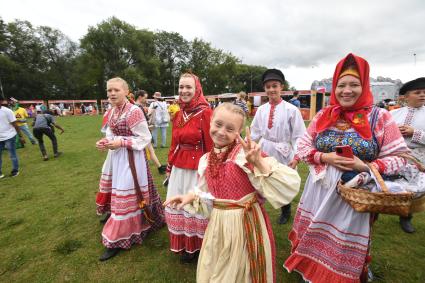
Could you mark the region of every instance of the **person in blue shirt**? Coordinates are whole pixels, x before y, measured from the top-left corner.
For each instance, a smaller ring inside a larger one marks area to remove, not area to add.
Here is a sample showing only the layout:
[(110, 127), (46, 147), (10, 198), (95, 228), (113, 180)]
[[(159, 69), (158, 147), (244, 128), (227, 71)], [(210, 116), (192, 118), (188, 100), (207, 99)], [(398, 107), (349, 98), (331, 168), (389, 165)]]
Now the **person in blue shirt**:
[(300, 100), (298, 99), (299, 95), (298, 96), (298, 91), (295, 91), (292, 98), (288, 101), (292, 104), (298, 108), (302, 107), (301, 106)]

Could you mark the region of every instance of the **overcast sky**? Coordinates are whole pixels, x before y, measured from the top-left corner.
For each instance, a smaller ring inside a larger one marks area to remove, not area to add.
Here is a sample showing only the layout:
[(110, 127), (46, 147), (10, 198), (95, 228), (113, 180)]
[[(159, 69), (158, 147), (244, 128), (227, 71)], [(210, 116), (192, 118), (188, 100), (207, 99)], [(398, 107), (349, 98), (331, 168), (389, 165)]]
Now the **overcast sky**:
[(350, 1), (262, 0), (215, 0), (211, 1), (159, 0), (121, 0), (117, 1), (105, 0), (92, 1), (88, 0), (39, 0), (35, 1), (17, 0), (0, 0), (0, 16), (7, 22), (17, 19), (30, 21), (33, 25), (46, 25), (60, 30), (76, 42), (85, 35), (89, 26), (94, 26), (113, 15), (137, 27), (154, 31), (161, 30), (177, 32), (190, 41), (196, 37), (211, 42), (214, 47), (230, 52), (241, 59), (245, 63), (281, 68), (291, 85), (299, 89), (309, 89), (313, 80), (332, 77), (335, 64), (350, 51), (367, 59), (371, 67), (371, 77), (381, 76), (401, 79), (404, 82), (425, 75), (425, 0), (401, 0), (381, 1), (360, 0)]

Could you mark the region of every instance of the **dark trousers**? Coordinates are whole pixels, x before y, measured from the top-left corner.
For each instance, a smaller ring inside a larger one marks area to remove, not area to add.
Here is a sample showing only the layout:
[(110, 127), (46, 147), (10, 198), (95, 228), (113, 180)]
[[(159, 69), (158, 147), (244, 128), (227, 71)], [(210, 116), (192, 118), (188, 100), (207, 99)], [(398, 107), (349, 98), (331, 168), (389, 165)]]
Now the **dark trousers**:
[(52, 143), (54, 155), (55, 154), (58, 152), (58, 146), (56, 137), (52, 129), (50, 128), (34, 128), (33, 131), (34, 136), (35, 136), (38, 141), (40, 150), (43, 156), (46, 155), (46, 151), (43, 139), (43, 135), (46, 135), (50, 139)]

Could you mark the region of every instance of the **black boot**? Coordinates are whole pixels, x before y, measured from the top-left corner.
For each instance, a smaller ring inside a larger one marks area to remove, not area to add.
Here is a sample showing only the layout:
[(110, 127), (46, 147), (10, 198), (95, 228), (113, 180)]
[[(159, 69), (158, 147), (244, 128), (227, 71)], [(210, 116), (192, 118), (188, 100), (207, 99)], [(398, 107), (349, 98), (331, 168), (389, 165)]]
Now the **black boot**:
[(100, 256), (99, 260), (101, 261), (105, 261), (117, 255), (121, 249), (119, 248), (106, 248), (105, 252)]
[(100, 223), (105, 224), (107, 222), (111, 215), (110, 213), (107, 213), (104, 218), (99, 221)]
[(158, 170), (159, 174), (163, 175), (164, 174), (166, 173), (167, 166), (165, 165), (160, 165), (162, 166), (158, 167)]
[(411, 222), (412, 216), (413, 215), (408, 215), (408, 217), (404, 217), (400, 216), (400, 225), (403, 231), (407, 233), (414, 233), (415, 231), (415, 230)]
[(286, 224), (290, 218), (291, 214), (291, 204), (289, 203), (281, 208), (281, 214), (278, 220), (278, 224)]
[(185, 251), (183, 251), (180, 257), (180, 262), (186, 264), (191, 263), (197, 260), (199, 253), (199, 251), (197, 251), (193, 253), (189, 253)]

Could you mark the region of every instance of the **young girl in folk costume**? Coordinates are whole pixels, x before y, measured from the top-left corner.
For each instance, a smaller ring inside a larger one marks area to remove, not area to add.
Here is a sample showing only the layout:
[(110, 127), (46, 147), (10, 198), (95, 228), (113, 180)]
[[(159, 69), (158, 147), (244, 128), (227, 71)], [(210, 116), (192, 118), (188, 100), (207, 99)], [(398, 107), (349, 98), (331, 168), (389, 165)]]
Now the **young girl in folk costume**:
[(197, 187), (188, 194), (174, 197), (167, 200), (164, 204), (179, 209), (208, 216), (210, 220), (205, 235), (198, 262), (197, 273), (197, 282), (275, 282), (275, 246), (273, 234), (269, 218), (263, 206), (266, 198), (276, 208), (288, 203), (298, 194), (300, 183), (300, 177), (296, 171), (278, 162), (272, 157), (263, 157), (259, 145), (252, 141), (247, 127), (247, 142), (243, 141), (240, 137), (240, 133), (244, 124), (245, 114), (241, 108), (233, 104), (223, 103), (215, 109), (211, 123), (210, 134), (214, 143), (214, 148), (202, 157), (199, 163)]
[[(169, 182), (167, 196), (168, 199), (177, 195), (186, 194), (195, 187), (197, 180), (197, 171), (199, 160), (203, 154), (209, 151), (212, 147), (212, 141), (209, 135), (210, 122), (212, 111), (204, 97), (199, 78), (195, 75), (186, 73), (181, 76), (179, 83), (179, 101), (180, 111), (176, 115), (173, 121), (172, 136), (172, 140), (169, 153), (167, 170), (169, 177)], [(166, 220), (170, 234), (170, 249), (174, 252), (180, 252), (182, 262), (189, 262), (195, 259), (197, 253), (200, 249), (202, 244), (202, 240), (208, 221), (203, 215), (192, 215), (184, 211), (166, 207), (165, 212)]]
[(96, 142), (96, 147), (100, 150), (109, 150), (107, 158), (102, 169), (102, 174), (99, 185), (100, 189), (96, 199), (97, 209), (98, 214), (111, 213), (111, 217), (107, 220), (102, 233), (102, 241), (106, 249), (100, 260), (106, 260), (114, 256), (122, 249), (128, 249), (134, 244), (140, 244), (149, 231), (161, 227), (164, 222), (163, 210), (159, 196), (154, 186), (144, 149), (151, 142), (151, 137), (146, 120), (141, 109), (127, 100), (128, 86), (122, 78), (112, 78), (107, 83), (107, 90), (108, 98), (112, 105), (112, 108), (106, 119), (106, 137)]
[[(310, 170), (289, 237), (292, 244), (292, 252), (284, 266), (290, 271), (296, 270), (309, 282), (327, 282), (354, 283), (367, 281), (371, 233), (371, 228), (374, 217), (369, 213), (357, 213), (337, 192), (338, 181), (358, 172), (368, 172), (369, 168), (364, 162), (369, 162), (378, 169), (381, 174), (395, 175), (407, 164), (405, 159), (396, 155), (409, 151), (391, 115), (384, 109), (373, 107), (373, 99), (369, 83), (369, 65), (364, 59), (353, 54), (349, 54), (337, 64), (333, 78), (333, 84), (330, 102), (330, 106), (319, 112), (311, 122), (304, 137), (299, 140), (297, 154), (301, 159), (309, 164)], [(350, 145), (354, 154), (353, 159), (336, 155), (336, 146)]]

